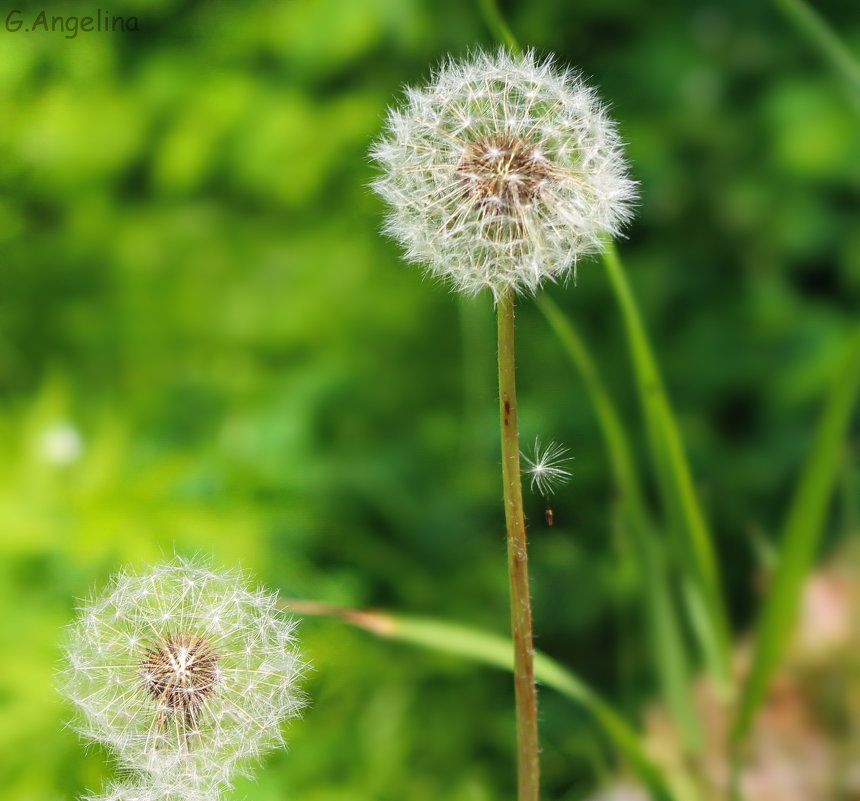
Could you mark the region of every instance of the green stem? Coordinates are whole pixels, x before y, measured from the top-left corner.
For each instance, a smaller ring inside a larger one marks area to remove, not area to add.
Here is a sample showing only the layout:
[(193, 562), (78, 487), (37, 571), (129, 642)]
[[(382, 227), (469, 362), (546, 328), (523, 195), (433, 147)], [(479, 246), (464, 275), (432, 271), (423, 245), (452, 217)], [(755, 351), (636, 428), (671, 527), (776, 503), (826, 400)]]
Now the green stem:
[[(512, 629), (514, 648), (514, 671), (517, 729), (518, 801), (537, 801), (539, 797), (539, 747), (537, 717), (537, 696), (534, 675), (534, 655), (527, 557), (527, 546), (522, 497), (515, 375), (515, 332), (514, 293), (508, 290), (498, 302), (498, 359), (504, 500), (507, 534), (508, 560)], [(496, 38), (516, 54), (522, 54), (522, 48), (501, 13), (496, 0), (479, 0), (479, 5), (487, 23)]]
[(515, 305), (513, 291), (508, 291), (498, 300), (498, 360), (502, 463), (504, 502), (506, 524), (512, 631), (514, 647), (514, 675), (517, 731), (518, 801), (536, 801), (539, 797), (539, 780), (537, 700), (534, 672), (534, 655), (527, 555), (527, 546), (522, 495), (515, 373)]

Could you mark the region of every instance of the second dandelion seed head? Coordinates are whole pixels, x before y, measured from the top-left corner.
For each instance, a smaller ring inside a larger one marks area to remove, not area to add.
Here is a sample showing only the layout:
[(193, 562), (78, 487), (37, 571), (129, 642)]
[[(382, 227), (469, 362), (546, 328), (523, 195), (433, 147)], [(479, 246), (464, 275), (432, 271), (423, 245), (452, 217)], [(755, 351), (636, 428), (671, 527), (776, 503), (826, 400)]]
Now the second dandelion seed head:
[(175, 786), (178, 776), (192, 787), (213, 787), (229, 783), (233, 775), (247, 766), (248, 761), (282, 742), (281, 721), (297, 714), (304, 700), (296, 685), (304, 666), (298, 655), (291, 622), (278, 612), (276, 595), (248, 587), (246, 576), (237, 571), (214, 571), (203, 563), (178, 559), (139, 575), (119, 574), (105, 594), (85, 604), (69, 633), (61, 689), (80, 709), (79, 729), (86, 737), (110, 745), (123, 766), (140, 772), (153, 787)]

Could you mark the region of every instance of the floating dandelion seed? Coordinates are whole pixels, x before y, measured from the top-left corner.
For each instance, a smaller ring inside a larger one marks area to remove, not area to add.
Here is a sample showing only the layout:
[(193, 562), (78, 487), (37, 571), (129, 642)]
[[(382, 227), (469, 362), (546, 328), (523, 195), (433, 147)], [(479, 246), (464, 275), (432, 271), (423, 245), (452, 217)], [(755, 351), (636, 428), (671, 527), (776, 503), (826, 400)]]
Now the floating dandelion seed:
[(568, 482), (573, 475), (562, 466), (573, 459), (568, 456), (569, 450), (565, 447), (553, 441), (542, 447), (539, 439), (536, 439), (532, 456), (521, 454), (526, 466), (525, 474), (529, 476), (531, 489), (539, 492), (545, 497), (554, 493), (555, 488)]
[(426, 265), (432, 274), (448, 280), (459, 290), (472, 294), (489, 287), (497, 301), (505, 290), (535, 292), (542, 282), (567, 275), (581, 256), (603, 251), (602, 235), (615, 235), (629, 218), (635, 183), (628, 178), (619, 135), (594, 94), (573, 71), (557, 67), (551, 59), (539, 60), (531, 51), (521, 57), (502, 50), (495, 53), (479, 53), (467, 62), (447, 61), (426, 88), (408, 89), (404, 107), (390, 111), (385, 132), (370, 153), (384, 171), (372, 186), (390, 207), (384, 230), (404, 246), (407, 260)]
[(186, 785), (193, 790), (226, 783), (253, 758), (282, 743), (281, 721), (297, 714), (303, 703), (296, 685), (303, 668), (293, 636), (294, 624), (278, 612), (276, 594), (248, 588), (245, 576), (237, 571), (214, 571), (199, 563), (178, 559), (141, 575), (121, 574), (114, 579), (106, 595), (86, 603), (69, 632), (61, 689), (83, 713), (78, 728), (84, 736), (111, 746), (124, 767), (135, 769), (147, 777), (143, 785), (123, 785), (123, 792), (161, 792), (166, 801)]

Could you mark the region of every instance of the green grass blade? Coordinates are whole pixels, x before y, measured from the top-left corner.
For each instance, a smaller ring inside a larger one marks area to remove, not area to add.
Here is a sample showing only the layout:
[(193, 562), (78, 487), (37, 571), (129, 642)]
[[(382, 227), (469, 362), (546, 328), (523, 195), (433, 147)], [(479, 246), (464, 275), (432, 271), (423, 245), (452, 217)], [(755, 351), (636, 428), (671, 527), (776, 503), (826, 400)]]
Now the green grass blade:
[(663, 696), (681, 736), (683, 745), (689, 752), (696, 753), (701, 749), (703, 739), (692, 691), (692, 682), (688, 656), (669, 582), (665, 558), (658, 541), (653, 535), (641, 533), (634, 539), (645, 576), (645, 596), (650, 637), (655, 655)]
[(478, 4), (488, 27), (498, 42), (506, 46), (513, 52), (518, 54), (522, 52), (520, 45), (500, 11), (497, 0), (478, 0)]
[[(284, 599), (280, 605), (291, 612), (335, 617), (382, 637), (405, 642), (468, 659), (475, 662), (511, 671), (514, 663), (512, 642), (508, 638), (462, 625), (371, 610), (356, 610), (313, 601)], [(692, 794), (674, 789), (662, 771), (648, 756), (638, 735), (611, 706), (566, 668), (542, 653), (535, 652), (535, 678), (585, 708), (599, 725), (608, 739), (636, 773), (656, 801), (686, 801)]]
[(756, 636), (750, 671), (744, 685), (733, 729), (733, 739), (737, 742), (747, 733), (790, 638), (804, 581), (812, 565), (824, 528), (827, 512), (834, 494), (842, 448), (860, 391), (860, 328), (850, 341), (847, 353), (831, 387), (815, 434), (813, 445), (785, 520), (776, 568), (765, 601)]
[(730, 683), (730, 637), (717, 562), (710, 534), (697, 497), (678, 426), (664, 389), (662, 380), (646, 334), (639, 310), (614, 246), (608, 242), (604, 260), (611, 285), (621, 309), (661, 494), (672, 529), (683, 534), (678, 538), (682, 557), (692, 570), (692, 578), (685, 587), (692, 622), (715, 680), (725, 692)]
[(541, 295), (535, 301), (572, 363), (581, 376), (594, 408), (604, 439), (619, 492), (623, 499), (631, 498), (635, 507), (634, 512), (644, 524), (648, 519), (641, 486), (632, 456), (628, 438), (620, 417), (583, 339), (555, 302), (548, 295)]
[(860, 101), (860, 61), (848, 48), (819, 13), (804, 0), (775, 0), (776, 4), (797, 29), (802, 34), (812, 43), (829, 65), (853, 94), (855, 102)]
[(620, 498), (621, 522), (631, 537), (643, 572), (647, 616), (660, 684), (665, 701), (681, 731), (686, 747), (693, 751), (697, 750), (702, 739), (690, 692), (691, 683), (688, 657), (670, 587), (665, 557), (646, 506), (625, 428), (584, 341), (573, 324), (562, 312), (552, 299), (544, 294), (535, 300), (576, 370), (580, 373), (595, 411), (605, 443)]
[[(535, 652), (535, 673), (537, 680), (584, 707), (592, 716), (609, 740), (649, 789), (655, 799), (667, 800), (675, 798), (668, 783), (657, 766), (648, 757), (637, 734), (612, 707), (560, 664), (540, 652)], [(513, 670), (513, 653), (511, 641), (504, 637), (453, 624), (432, 620), (395, 616), (390, 616), (392, 627), (387, 636), (440, 651), (451, 653), (485, 664), (508, 670)]]

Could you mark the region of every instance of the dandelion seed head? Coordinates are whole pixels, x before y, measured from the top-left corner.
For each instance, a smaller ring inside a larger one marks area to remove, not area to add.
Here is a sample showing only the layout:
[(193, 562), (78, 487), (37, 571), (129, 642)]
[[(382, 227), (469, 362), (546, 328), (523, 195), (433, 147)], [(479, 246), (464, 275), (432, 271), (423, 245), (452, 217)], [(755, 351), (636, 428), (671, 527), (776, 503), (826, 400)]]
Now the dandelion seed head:
[(566, 455), (570, 452), (566, 447), (554, 442), (550, 442), (544, 447), (537, 438), (531, 455), (521, 454), (526, 467), (525, 473), (529, 477), (531, 489), (545, 496), (553, 494), (556, 488), (568, 482), (573, 475), (563, 466), (573, 458)]
[(544, 281), (568, 276), (582, 256), (602, 251), (602, 236), (618, 234), (630, 216), (635, 184), (628, 176), (619, 136), (595, 94), (574, 71), (561, 68), (551, 59), (539, 60), (532, 51), (520, 56), (501, 50), (494, 53), (479, 52), (466, 62), (447, 61), (425, 88), (408, 88), (404, 105), (389, 112), (385, 131), (370, 153), (383, 171), (372, 186), (390, 206), (384, 230), (403, 245), (408, 261), (425, 265), (430, 273), (450, 282), (458, 290), (471, 294), (488, 287), (496, 299), (506, 290), (534, 293)]
[(245, 771), (250, 761), (282, 743), (281, 722), (298, 714), (304, 700), (296, 685), (304, 666), (297, 652), (292, 623), (277, 611), (275, 595), (251, 588), (241, 571), (213, 571), (202, 563), (178, 559), (141, 574), (122, 573), (115, 577), (105, 594), (86, 603), (68, 633), (61, 689), (80, 711), (77, 728), (86, 737), (110, 746), (123, 766), (143, 773), (163, 788), (169, 777), (184, 776), (190, 786), (228, 784), (233, 773)]

